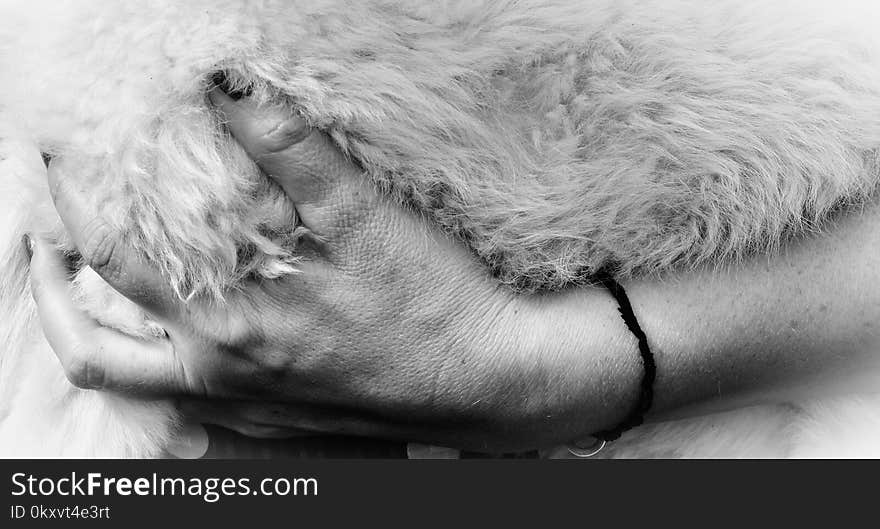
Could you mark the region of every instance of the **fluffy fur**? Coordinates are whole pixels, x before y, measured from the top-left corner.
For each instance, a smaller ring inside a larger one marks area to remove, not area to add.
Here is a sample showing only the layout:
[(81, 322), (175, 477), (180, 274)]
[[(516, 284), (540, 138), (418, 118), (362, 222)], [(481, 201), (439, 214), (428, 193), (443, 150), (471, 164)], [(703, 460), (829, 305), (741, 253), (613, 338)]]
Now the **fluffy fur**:
[[(727, 262), (755, 252), (770, 252), (789, 235), (814, 227), (835, 208), (862, 202), (875, 190), (880, 174), (880, 48), (870, 3), (733, 0), (591, 0), (367, 1), (237, 2), (3, 2), (0, 8), (0, 134), (9, 152), (3, 163), (3, 269), (0, 338), (8, 348), (0, 357), (0, 454), (155, 456), (174, 429), (169, 407), (74, 390), (65, 383), (35, 325), (18, 238), (26, 230), (47, 232), (64, 250), (73, 251), (49, 203), (37, 150), (75, 158), (92, 170), (84, 183), (94, 190), (94, 203), (141, 254), (161, 267), (182, 298), (201, 291), (217, 296), (247, 275), (278, 276), (296, 267), (292, 208), (227, 136), (204, 96), (218, 70), (259, 99), (281, 99), (330, 135), (380, 189), (466, 242), (502, 281), (521, 290), (549, 290), (583, 283), (601, 269), (626, 277)], [(753, 414), (756, 434), (741, 427), (750, 421), (712, 416), (713, 440), (686, 442), (710, 431), (707, 422), (669, 423), (633, 434), (619, 446), (620, 455), (656, 454), (668, 435), (680, 455), (701, 455), (709, 445), (712, 455), (754, 455), (766, 443), (773, 455), (796, 454), (810, 441), (798, 432), (797, 421), (821, 416), (803, 400)], [(160, 338), (144, 316), (83, 268), (74, 282), (75, 296), (100, 321), (139, 335)], [(864, 413), (880, 413), (876, 406), (860, 405)]]

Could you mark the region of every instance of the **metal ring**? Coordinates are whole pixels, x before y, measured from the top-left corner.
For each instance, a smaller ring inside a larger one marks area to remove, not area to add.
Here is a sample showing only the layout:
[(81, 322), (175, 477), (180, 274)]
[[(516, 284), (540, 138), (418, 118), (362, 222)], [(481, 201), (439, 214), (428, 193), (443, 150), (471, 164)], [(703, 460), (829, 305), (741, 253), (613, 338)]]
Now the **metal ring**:
[(571, 454), (579, 458), (589, 458), (595, 456), (603, 450), (607, 444), (607, 440), (597, 439), (590, 447), (581, 447), (576, 444), (572, 445), (567, 445), (566, 448), (569, 452)]

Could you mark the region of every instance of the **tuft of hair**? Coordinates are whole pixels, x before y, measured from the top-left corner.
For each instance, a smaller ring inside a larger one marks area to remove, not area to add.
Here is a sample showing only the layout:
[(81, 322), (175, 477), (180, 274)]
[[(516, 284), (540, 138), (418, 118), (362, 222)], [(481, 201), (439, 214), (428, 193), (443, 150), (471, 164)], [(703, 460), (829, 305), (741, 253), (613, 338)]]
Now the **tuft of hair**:
[[(281, 98), (331, 136), (381, 189), (423, 214), (430, 222), (462, 238), (506, 283), (523, 288), (559, 288), (605, 269), (624, 276), (722, 262), (750, 253), (772, 251), (785, 236), (814, 228), (835, 208), (863, 200), (875, 189), (880, 171), (880, 72), (877, 39), (865, 2), (796, 2), (720, 1), (708, 6), (696, 0), (596, 1), (362, 2), (238, 2), (129, 4), (106, 2), (14, 10), (4, 14), (18, 30), (2, 39), (0, 71), (6, 80), (1, 102), (44, 150), (83, 157), (96, 202), (146, 257), (160, 265), (183, 297), (203, 289), (218, 293), (250, 273), (286, 274), (293, 269), (292, 209), (225, 133), (203, 95), (217, 71), (226, 71), (230, 86), (264, 100)], [(118, 21), (138, 20), (136, 31)]]

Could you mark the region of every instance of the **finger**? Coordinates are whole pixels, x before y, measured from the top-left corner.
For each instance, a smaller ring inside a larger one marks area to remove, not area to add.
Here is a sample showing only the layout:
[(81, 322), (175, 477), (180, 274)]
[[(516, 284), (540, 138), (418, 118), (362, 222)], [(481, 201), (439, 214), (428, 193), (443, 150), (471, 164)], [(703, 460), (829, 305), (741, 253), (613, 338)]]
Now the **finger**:
[(76, 307), (71, 298), (67, 273), (62, 257), (45, 240), (32, 238), (31, 281), (32, 294), (37, 306), (38, 314), (47, 341), (61, 362), (67, 377), (75, 386), (85, 389), (103, 389), (142, 394), (186, 393), (192, 385), (184, 376), (187, 371), (180, 363), (169, 343), (141, 340), (102, 326)]
[(179, 409), (187, 416), (206, 423), (227, 427), (250, 437), (305, 435), (350, 435), (367, 437), (408, 439), (418, 435), (409, 424), (385, 419), (360, 410), (350, 410), (344, 407), (315, 405), (306, 403), (238, 401), (214, 401), (202, 399), (187, 399), (179, 401)]
[(210, 424), (220, 426), (237, 432), (248, 437), (259, 438), (288, 438), (314, 435), (310, 432), (288, 426), (290, 425), (255, 420), (255, 415), (252, 410), (256, 406), (250, 402), (228, 401), (185, 400), (178, 403), (178, 408), (184, 416), (191, 420), (204, 424)]
[(29, 236), (28, 241), (31, 257), (30, 267), (31, 291), (37, 307), (39, 317), (44, 329), (45, 336), (52, 348), (58, 350), (76, 346), (77, 342), (84, 342), (87, 335), (97, 329), (98, 325), (94, 320), (88, 317), (74, 305), (70, 295), (66, 266), (61, 256), (42, 239)]
[(56, 158), (51, 161), (48, 174), (50, 188), (57, 212), (86, 263), (118, 292), (138, 304), (156, 318), (166, 323), (181, 314), (181, 302), (160, 272), (135, 256), (133, 251), (124, 245), (118, 232), (102, 219), (92, 206), (88, 192), (75, 184), (86, 179), (73, 178), (74, 171), (89, 169), (82, 167), (71, 167), (75, 162)]
[(228, 130), (267, 175), (279, 183), (294, 203), (304, 225), (319, 235), (327, 234), (346, 220), (348, 212), (361, 210), (375, 198), (375, 192), (365, 184), (361, 169), (344, 156), (325, 134), (310, 127), (306, 121), (291, 110), (277, 105), (259, 105), (248, 99), (234, 100), (217, 87), (208, 93), (213, 103), (226, 116)]

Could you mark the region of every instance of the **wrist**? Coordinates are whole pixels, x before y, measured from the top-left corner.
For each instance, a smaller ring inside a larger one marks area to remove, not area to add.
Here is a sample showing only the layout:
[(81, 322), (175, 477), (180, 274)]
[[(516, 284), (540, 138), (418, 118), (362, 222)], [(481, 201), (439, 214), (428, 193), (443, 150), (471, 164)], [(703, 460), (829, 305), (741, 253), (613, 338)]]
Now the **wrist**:
[(492, 378), (471, 379), (469, 395), (479, 395), (473, 400), (480, 402), (470, 411), (481, 413), (487, 437), (494, 437), (493, 432), (498, 433), (499, 445), (495, 449), (520, 450), (564, 444), (618, 424), (625, 418), (637, 401), (643, 369), (636, 340), (620, 318), (615, 300), (602, 289), (587, 288), (558, 293), (527, 296), (510, 295), (492, 320), (493, 328), (481, 330), (482, 341), (478, 342), (479, 356), (493, 362), (491, 369), (471, 369), (471, 376), (492, 372)]
[(526, 344), (525, 354), (542, 358), (548, 363), (540, 368), (544, 371), (559, 374), (542, 389), (545, 396), (543, 424), (538, 426), (546, 432), (550, 444), (568, 443), (617, 426), (630, 414), (639, 399), (640, 384), (644, 373), (644, 366), (638, 350), (638, 341), (622, 320), (617, 302), (604, 288), (582, 288), (551, 295), (539, 296), (532, 299), (530, 325), (534, 330)]

